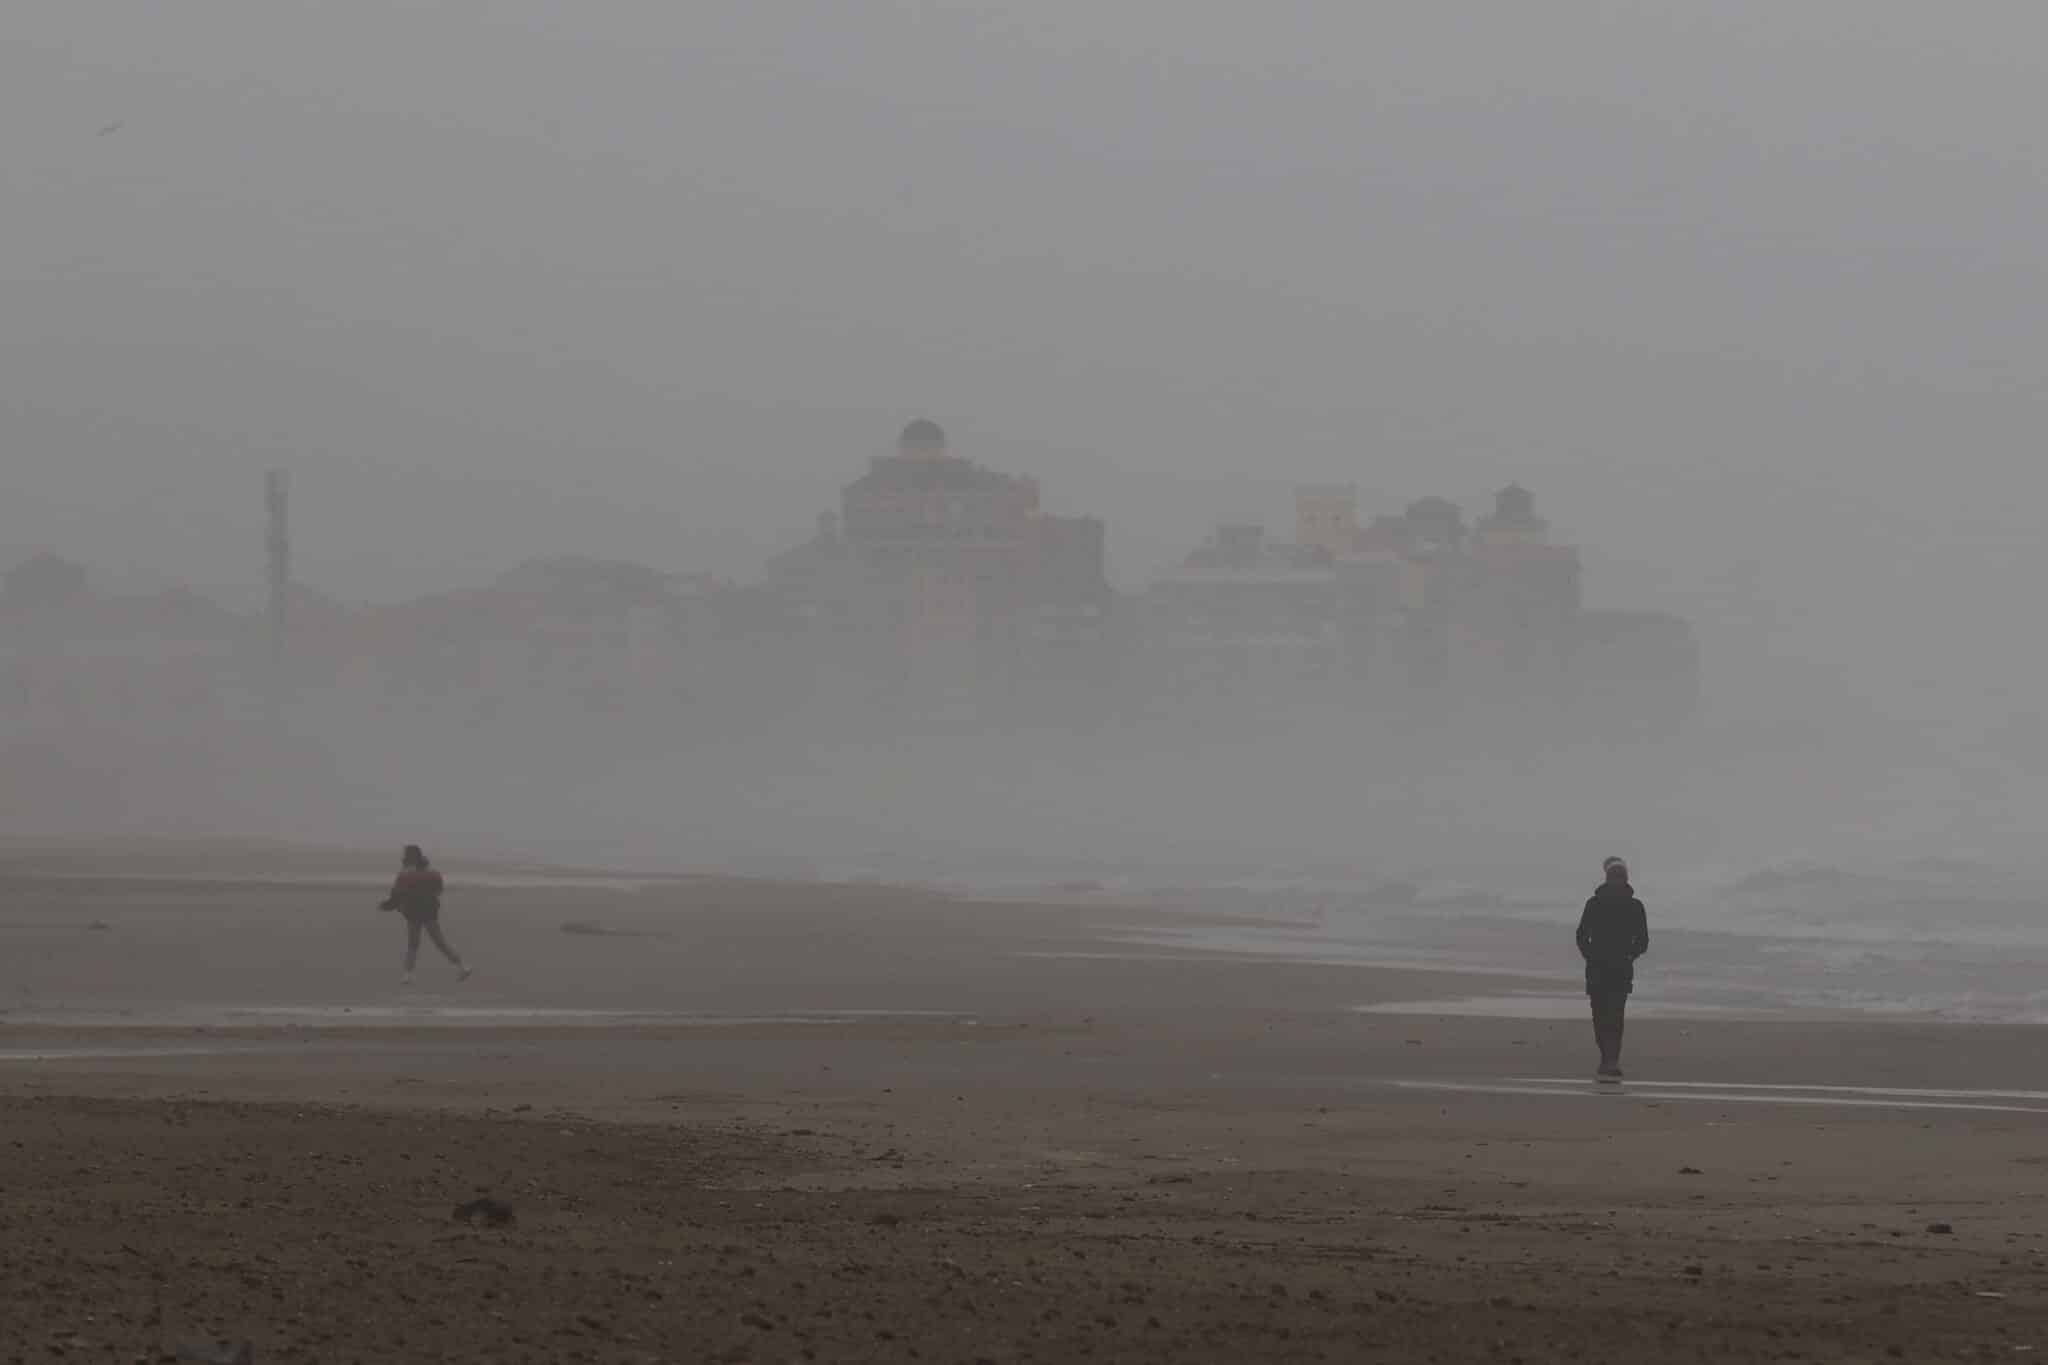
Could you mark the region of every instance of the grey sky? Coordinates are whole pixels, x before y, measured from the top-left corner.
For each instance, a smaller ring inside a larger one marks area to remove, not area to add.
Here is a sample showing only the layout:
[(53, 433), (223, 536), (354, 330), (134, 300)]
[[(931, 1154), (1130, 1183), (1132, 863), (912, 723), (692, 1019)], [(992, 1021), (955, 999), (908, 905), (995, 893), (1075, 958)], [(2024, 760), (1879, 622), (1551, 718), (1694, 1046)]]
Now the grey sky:
[(907, 416), (937, 416), (965, 453), (1042, 474), (1055, 507), (1110, 516), (1119, 575), (1138, 578), (1224, 515), (1282, 516), (1290, 482), (1346, 477), (1385, 500), (1530, 482), (1565, 530), (1598, 547), (1595, 594), (1684, 605), (1746, 562), (1804, 646), (1846, 670), (1967, 650), (1979, 679), (2036, 651), (1959, 602), (2026, 611), (2040, 575), (2048, 202), (2048, 14), (2023, 3), (1399, 4), (592, 3), (227, 0), (174, 4), (16, 3), (0, 51), (0, 403), (7, 474), (0, 553), (41, 547), (217, 586), (258, 577), (262, 466), (293, 469), (303, 578), (348, 596), (385, 597), (483, 579), (527, 553), (581, 551), (743, 573), (807, 523)]

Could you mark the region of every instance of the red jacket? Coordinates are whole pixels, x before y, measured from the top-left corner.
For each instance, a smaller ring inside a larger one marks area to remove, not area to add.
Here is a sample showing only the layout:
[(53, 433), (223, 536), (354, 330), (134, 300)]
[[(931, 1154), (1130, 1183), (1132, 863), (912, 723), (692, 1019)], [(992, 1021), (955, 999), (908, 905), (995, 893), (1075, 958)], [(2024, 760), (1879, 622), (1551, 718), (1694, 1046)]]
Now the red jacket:
[(399, 873), (381, 909), (400, 911), (409, 918), (425, 919), (437, 917), (444, 886), (442, 875), (432, 867), (407, 868)]

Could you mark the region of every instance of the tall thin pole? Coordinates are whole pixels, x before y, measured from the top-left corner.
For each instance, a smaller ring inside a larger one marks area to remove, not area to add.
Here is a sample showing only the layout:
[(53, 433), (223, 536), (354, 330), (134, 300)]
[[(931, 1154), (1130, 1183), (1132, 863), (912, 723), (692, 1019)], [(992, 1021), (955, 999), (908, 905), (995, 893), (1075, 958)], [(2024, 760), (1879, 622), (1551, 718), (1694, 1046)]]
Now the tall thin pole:
[(291, 579), (290, 547), (287, 508), (287, 483), (284, 471), (272, 469), (266, 473), (265, 484), (267, 512), (267, 562), (269, 643), (271, 652), (270, 685), (273, 698), (282, 693), (285, 659), (288, 591)]

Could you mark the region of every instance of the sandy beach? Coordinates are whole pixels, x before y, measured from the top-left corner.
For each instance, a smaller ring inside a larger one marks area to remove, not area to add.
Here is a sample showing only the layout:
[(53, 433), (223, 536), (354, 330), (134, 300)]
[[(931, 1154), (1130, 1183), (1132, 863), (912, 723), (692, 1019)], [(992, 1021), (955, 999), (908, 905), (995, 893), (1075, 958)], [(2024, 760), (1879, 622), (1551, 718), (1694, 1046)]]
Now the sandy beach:
[[(1646, 965), (1620, 1093), (1590, 1085), (1590, 1030), (1559, 1001), (1570, 942), (1520, 974), (1236, 954), (1189, 946), (1233, 925), (1226, 911), (1074, 895), (989, 902), (903, 888), (449, 869), (448, 934), (480, 969), (466, 984), (431, 958), (410, 990), (398, 985), (401, 926), (373, 910), (385, 868), (314, 856), (85, 858), (9, 852), (0, 908), (0, 1361), (173, 1360), (183, 1345), (249, 1341), (255, 1361), (465, 1361), (2024, 1360), (2048, 1349), (2042, 1182), (2048, 1107), (2029, 1027), (1657, 1007), (1657, 960)], [(455, 1207), (484, 1195), (510, 1206), (511, 1223), (458, 1222)]]

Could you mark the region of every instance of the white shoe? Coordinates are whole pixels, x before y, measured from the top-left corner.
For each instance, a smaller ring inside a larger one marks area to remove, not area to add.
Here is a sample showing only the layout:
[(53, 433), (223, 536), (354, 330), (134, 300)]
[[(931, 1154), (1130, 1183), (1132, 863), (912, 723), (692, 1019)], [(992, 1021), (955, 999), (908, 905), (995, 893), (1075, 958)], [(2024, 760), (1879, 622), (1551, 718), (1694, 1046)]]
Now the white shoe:
[(407, 986), (414, 984), (414, 976), (413, 972), (408, 970), (404, 972), (401, 978), (401, 984)]
[(465, 981), (469, 979), (473, 973), (473, 969), (467, 965), (463, 965), (458, 970), (458, 981)]

